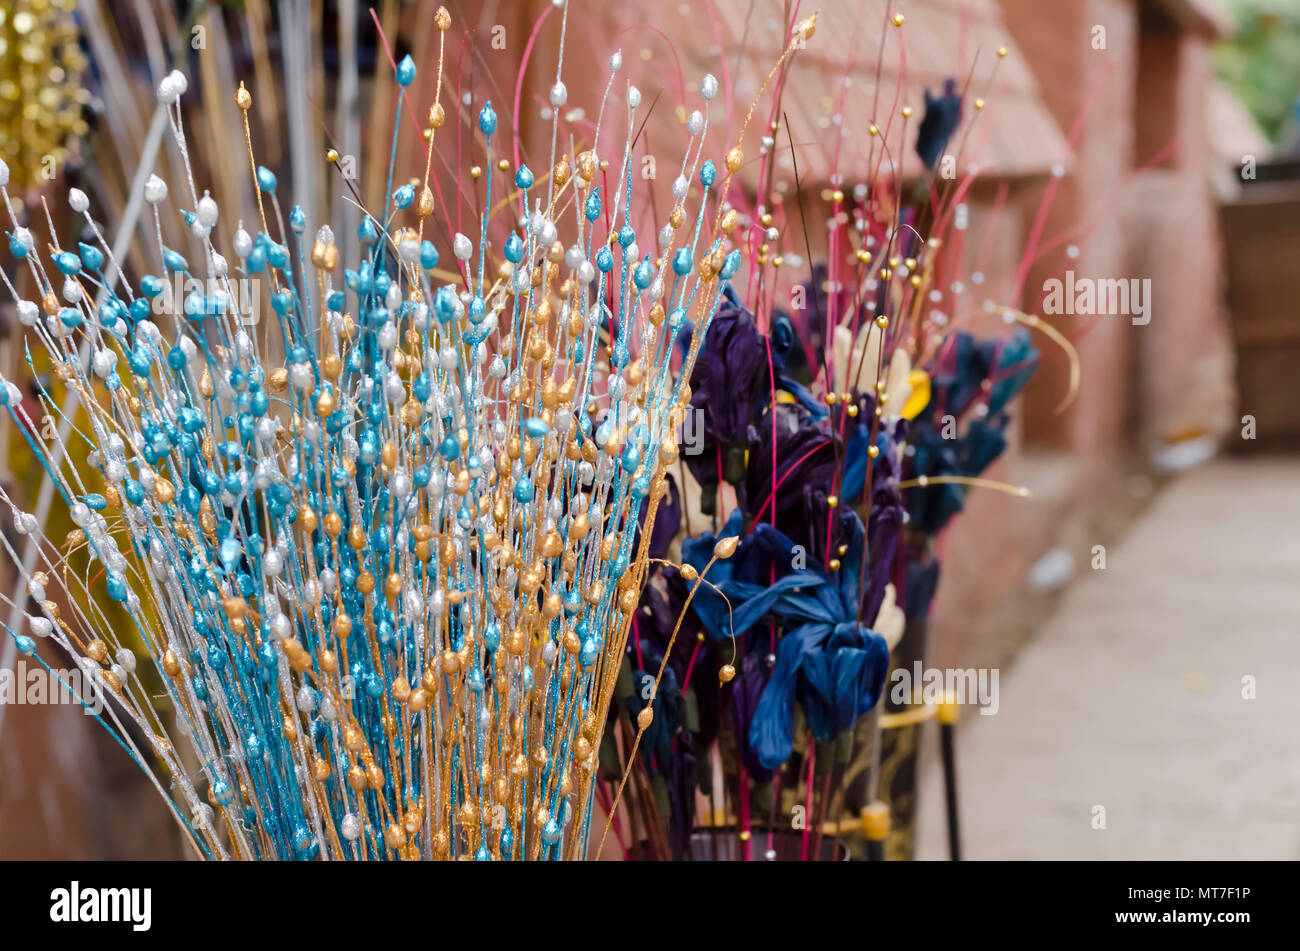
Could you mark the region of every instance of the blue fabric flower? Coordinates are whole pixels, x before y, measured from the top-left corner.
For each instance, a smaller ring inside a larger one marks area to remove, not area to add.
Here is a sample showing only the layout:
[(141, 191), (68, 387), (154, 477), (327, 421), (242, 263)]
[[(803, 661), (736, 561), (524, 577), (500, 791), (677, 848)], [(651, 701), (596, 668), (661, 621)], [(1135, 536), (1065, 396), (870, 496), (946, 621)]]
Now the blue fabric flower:
[[(890, 662), (885, 640), (857, 620), (865, 533), (861, 522), (852, 511), (840, 515), (847, 531), (847, 549), (839, 570), (832, 573), (797, 547), (788, 537), (768, 524), (760, 523), (740, 543), (731, 559), (715, 563), (708, 576), (732, 605), (729, 613), (721, 596), (704, 597), (707, 586), (696, 595), (695, 604), (705, 630), (715, 638), (742, 636), (764, 618), (775, 617), (785, 632), (778, 645), (775, 665), (748, 726), (747, 739), (756, 760), (766, 769), (775, 769), (790, 756), (793, 739), (795, 701), (799, 702), (815, 738), (826, 740), (852, 724), (878, 701)], [(711, 555), (714, 538), (704, 536), (683, 543), (683, 559), (701, 570)], [(738, 535), (740, 522), (734, 514), (719, 536)]]

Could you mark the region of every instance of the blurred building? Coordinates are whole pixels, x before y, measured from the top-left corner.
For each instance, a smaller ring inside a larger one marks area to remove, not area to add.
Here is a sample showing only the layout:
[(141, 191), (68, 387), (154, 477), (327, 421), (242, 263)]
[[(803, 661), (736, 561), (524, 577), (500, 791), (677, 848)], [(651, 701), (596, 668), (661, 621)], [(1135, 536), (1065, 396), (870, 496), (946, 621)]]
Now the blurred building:
[[(1107, 541), (1149, 484), (1144, 474), (1171, 449), (1191, 454), (1236, 431), (1232, 344), (1226, 313), (1215, 177), (1267, 144), (1213, 73), (1212, 44), (1232, 27), (1219, 0), (916, 0), (911, 2), (824, 0), (816, 36), (799, 52), (780, 89), (781, 111), (795, 143), (805, 200), (816, 201), (835, 166), (846, 189), (868, 177), (870, 103), (884, 128), (893, 102), (922, 113), (926, 88), (937, 93), (946, 78), (971, 79), (971, 93), (988, 99), (975, 124), (970, 101), (965, 104), (960, 164), (979, 168), (967, 200), (970, 224), (964, 235), (967, 272), (982, 275), (986, 299), (1043, 315), (1045, 281), (1067, 278), (1146, 281), (1146, 315), (1046, 317), (1077, 347), (1082, 367), (1077, 397), (1065, 413), (1056, 410), (1069, 386), (1069, 361), (1043, 337), (1041, 371), (1016, 408), (1020, 441), (988, 475), (1034, 489), (1033, 501), (976, 491), (944, 542), (945, 569), (935, 610), (936, 663), (995, 664), (1004, 661), (1028, 627), (1022, 601), (1031, 572), (1048, 589), (1089, 564), (1094, 545)], [(683, 136), (677, 71), (691, 84), (705, 72), (735, 71), (737, 102), (747, 103), (784, 44), (783, 5), (728, 0), (703, 13), (694, 5), (666, 5), (650, 30), (608, 8), (605, 15), (648, 99), (662, 87), (665, 99), (647, 125), (648, 148)], [(913, 151), (915, 127), (893, 143), (905, 179), (923, 171)], [(661, 78), (652, 85), (636, 73), (637, 56), (655, 64)], [(776, 162), (779, 179), (791, 179), (788, 159)], [(898, 10), (907, 18), (901, 30), (889, 25)], [(999, 46), (1008, 53), (991, 74)], [(993, 320), (975, 328), (998, 333)]]

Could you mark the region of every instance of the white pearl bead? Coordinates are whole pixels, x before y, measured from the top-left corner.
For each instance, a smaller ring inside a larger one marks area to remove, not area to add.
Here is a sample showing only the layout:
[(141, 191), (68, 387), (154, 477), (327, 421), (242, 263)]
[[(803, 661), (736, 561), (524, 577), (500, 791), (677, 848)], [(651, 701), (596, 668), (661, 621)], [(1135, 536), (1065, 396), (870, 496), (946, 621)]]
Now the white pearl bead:
[(219, 211), (217, 203), (207, 192), (199, 201), (196, 208), (196, 216), (198, 221), (208, 228), (214, 227), (218, 219)]
[(350, 842), (355, 841), (361, 836), (362, 830), (362, 824), (358, 816), (352, 813), (347, 813), (343, 818), (341, 824), (341, 831), (344, 838)]
[(153, 173), (146, 182), (144, 192), (146, 201), (152, 204), (158, 204), (165, 200), (168, 193), (168, 189), (166, 183), (159, 177)]

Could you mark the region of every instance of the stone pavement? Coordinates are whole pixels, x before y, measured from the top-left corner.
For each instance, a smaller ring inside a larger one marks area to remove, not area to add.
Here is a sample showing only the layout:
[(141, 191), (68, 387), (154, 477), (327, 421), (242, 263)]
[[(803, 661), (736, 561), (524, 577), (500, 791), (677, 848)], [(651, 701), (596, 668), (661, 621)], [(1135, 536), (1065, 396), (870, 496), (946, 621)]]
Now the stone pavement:
[[(965, 858), (975, 859), (1295, 859), (1300, 857), (1300, 457), (1257, 460), (1221, 459), (1175, 478), (1106, 553), (1106, 570), (1090, 570), (1091, 552), (1076, 552), (1081, 571), (1054, 614), (1000, 677), (1000, 710), (991, 717), (965, 710), (956, 745)], [(917, 857), (947, 858), (941, 780), (935, 755), (929, 755), (923, 781)], [(924, 736), (931, 752), (938, 746), (934, 726)], [(1097, 806), (1104, 807), (1105, 829), (1095, 829)]]

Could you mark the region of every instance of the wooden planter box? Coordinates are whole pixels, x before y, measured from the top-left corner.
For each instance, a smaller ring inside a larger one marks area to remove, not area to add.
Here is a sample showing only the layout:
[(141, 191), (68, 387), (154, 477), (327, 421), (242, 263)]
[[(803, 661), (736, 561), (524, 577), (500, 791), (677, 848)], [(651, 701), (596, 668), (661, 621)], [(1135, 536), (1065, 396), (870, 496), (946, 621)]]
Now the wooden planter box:
[(1300, 168), (1292, 163), (1275, 167), (1260, 166), (1260, 178), (1244, 187), (1238, 197), (1221, 205), (1231, 324), (1236, 348), (1239, 403), (1238, 419), (1249, 414), (1255, 418), (1256, 440), (1229, 440), (1245, 450), (1300, 451)]

